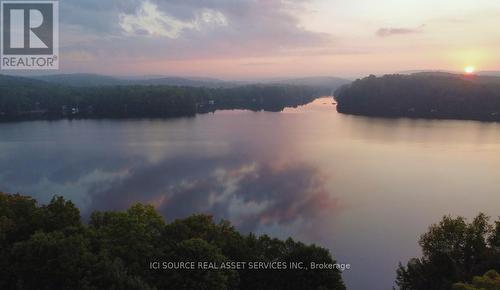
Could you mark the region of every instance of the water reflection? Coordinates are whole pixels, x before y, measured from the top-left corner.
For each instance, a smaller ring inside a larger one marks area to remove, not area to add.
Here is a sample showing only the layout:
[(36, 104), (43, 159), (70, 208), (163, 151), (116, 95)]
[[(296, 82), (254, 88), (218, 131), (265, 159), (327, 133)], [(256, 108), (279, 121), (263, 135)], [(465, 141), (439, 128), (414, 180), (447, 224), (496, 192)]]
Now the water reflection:
[(443, 121), (365, 118), (337, 114), (330, 100), (320, 100), (307, 106), (278, 113), (254, 112), (223, 112), (171, 120), (123, 120), (35, 122), (0, 124), (0, 190), (33, 195), (42, 202), (48, 201), (53, 194), (61, 194), (77, 203), (87, 216), (93, 210), (123, 209), (136, 202), (153, 203), (169, 220), (199, 212), (211, 213), (217, 217), (231, 220), (241, 230), (265, 233), (282, 238), (290, 236), (330, 248), (338, 260), (351, 263), (354, 269), (343, 274), (350, 290), (384, 290), (392, 287), (398, 262), (418, 255), (417, 236), (445, 214), (474, 216), (480, 211), (498, 217), (500, 210), (500, 124), (462, 121)]
[[(79, 138), (71, 140), (66, 148), (58, 144), (61, 140), (46, 146), (35, 141), (18, 146), (4, 140), (5, 150), (12, 152), (0, 158), (0, 182), (3, 191), (30, 193), (45, 203), (53, 194), (61, 194), (75, 201), (83, 210), (83, 214), (87, 216), (92, 210), (104, 210), (125, 209), (137, 202), (152, 204), (169, 220), (185, 217), (194, 213), (209, 213), (218, 218), (231, 220), (241, 231), (262, 231), (262, 228), (288, 225), (300, 221), (311, 221), (326, 212), (330, 214), (336, 210), (338, 201), (325, 187), (326, 175), (321, 173), (319, 168), (305, 162), (291, 159), (269, 158), (275, 147), (263, 151), (250, 143), (235, 143), (223, 144), (221, 152), (201, 144), (196, 150), (182, 153), (183, 148), (177, 148), (172, 140), (160, 144), (160, 150), (164, 150), (166, 154), (155, 154), (151, 159), (149, 147), (159, 147), (154, 142), (146, 147), (128, 142), (112, 147), (108, 145), (103, 147)], [(265, 143), (265, 136), (255, 142), (260, 144)]]
[(229, 219), (244, 231), (254, 231), (260, 226), (289, 224), (298, 219), (309, 219), (314, 218), (326, 210), (330, 211), (335, 209), (337, 201), (329, 195), (324, 186), (323, 178), (317, 169), (306, 164), (292, 163), (277, 164), (270, 161), (255, 160), (240, 154), (232, 154), (222, 157), (184, 156), (164, 160), (154, 164), (132, 168), (124, 176), (104, 185), (95, 186), (91, 193), (93, 202), (89, 208), (97, 209), (124, 208), (137, 201), (154, 204), (168, 219), (183, 217), (196, 212), (212, 213), (219, 218)]
[(406, 118), (398, 118), (394, 119), (386, 118), (375, 118), (356, 116), (342, 115), (344, 128), (348, 128), (352, 137), (364, 140), (368, 140), (381, 143), (392, 143), (396, 142), (407, 143), (440, 143), (444, 145), (469, 144), (479, 145), (499, 143), (498, 133), (499, 125), (496, 123), (472, 121), (440, 120), (410, 119)]

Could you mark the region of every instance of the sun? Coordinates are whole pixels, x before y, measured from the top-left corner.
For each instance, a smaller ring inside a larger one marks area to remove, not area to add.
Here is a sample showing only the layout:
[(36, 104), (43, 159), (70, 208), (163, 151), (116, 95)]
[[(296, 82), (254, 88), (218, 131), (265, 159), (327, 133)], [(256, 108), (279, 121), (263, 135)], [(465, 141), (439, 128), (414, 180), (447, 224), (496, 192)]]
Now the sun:
[(464, 68), (464, 72), (467, 74), (473, 74), (476, 70), (474, 66), (468, 66)]

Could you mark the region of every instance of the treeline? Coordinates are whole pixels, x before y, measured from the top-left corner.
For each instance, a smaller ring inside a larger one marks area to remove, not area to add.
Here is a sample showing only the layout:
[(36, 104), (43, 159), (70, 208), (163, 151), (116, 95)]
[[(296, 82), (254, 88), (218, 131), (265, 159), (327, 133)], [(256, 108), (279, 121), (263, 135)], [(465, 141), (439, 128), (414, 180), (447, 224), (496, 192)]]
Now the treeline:
[(49, 204), (40, 206), (32, 197), (0, 193), (0, 289), (33, 289), (42, 290), (65, 289), (169, 289), (182, 290), (267, 289), (271, 290), (282, 289), (312, 290), (325, 289), (337, 290), (345, 289), (339, 270), (248, 270), (223, 269), (219, 270), (208, 270), (152, 269), (150, 263), (160, 261), (184, 261), (221, 263), (235, 261), (262, 262), (300, 262), (335, 263), (328, 250), (312, 245), (306, 245), (291, 239), (283, 240), (274, 239), (267, 236), (245, 235), (239, 233), (226, 221), (215, 223), (211, 216), (197, 215), (167, 223), (151, 206), (138, 204), (125, 211), (94, 212), (87, 223), (83, 223), (78, 209), (72, 202), (55, 196)]
[(423, 257), (411, 259), (406, 266), (400, 265), (398, 270), (396, 283), (401, 290), (499, 290), (500, 278), (497, 274), (500, 270), (500, 219), (492, 224), (486, 215), (480, 214), (470, 222), (462, 217), (453, 218), (448, 216), (443, 218), (441, 222), (430, 227), (428, 232), (422, 235), (419, 242), (422, 249)]
[(351, 84), (341, 87), (336, 93), (336, 99), (338, 103), (337, 110), (342, 113), (372, 116), (393, 117), (464, 119), (491, 121), (500, 121), (500, 83), (476, 81), (473, 75), (469, 78), (449, 75), (414, 74), (416, 75), (387, 75), (382, 77), (370, 76), (366, 78), (357, 80)]
[(312, 87), (285, 85), (252, 85), (230, 88), (210, 88), (166, 86), (110, 86), (88, 87), (73, 87), (47, 83), (47, 82), (30, 79), (0, 75), (0, 120), (32, 119), (41, 118), (97, 118), (164, 117), (192, 116), (198, 113), (210, 112), (221, 109), (239, 109), (280, 111), (287, 107), (293, 107), (308, 103), (318, 96), (318, 91)]

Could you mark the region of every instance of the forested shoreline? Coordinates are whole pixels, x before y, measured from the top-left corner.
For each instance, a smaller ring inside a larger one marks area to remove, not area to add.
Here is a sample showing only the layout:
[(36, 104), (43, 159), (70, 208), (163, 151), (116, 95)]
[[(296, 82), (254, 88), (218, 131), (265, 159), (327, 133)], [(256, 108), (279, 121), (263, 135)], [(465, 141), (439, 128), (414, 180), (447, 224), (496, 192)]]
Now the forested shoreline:
[(462, 76), (447, 74), (440, 74), (425, 73), (410, 75), (388, 75), (380, 77), (372, 76), (357, 80), (351, 84), (343, 86), (336, 92), (337, 108), (338, 112), (348, 114), (382, 117), (398, 117), (421, 118), (474, 120), (487, 121), (500, 121), (500, 84), (497, 77), (493, 79), (476, 76)]
[(320, 95), (319, 91), (313, 87), (289, 85), (249, 85), (227, 88), (212, 88), (151, 85), (75, 87), (53, 84), (32, 79), (6, 76), (0, 76), (0, 121), (42, 119), (77, 118), (145, 118), (193, 116), (198, 113), (204, 113), (224, 109), (239, 109), (275, 111), (280, 111), (287, 107), (294, 107), (306, 104), (310, 102)]

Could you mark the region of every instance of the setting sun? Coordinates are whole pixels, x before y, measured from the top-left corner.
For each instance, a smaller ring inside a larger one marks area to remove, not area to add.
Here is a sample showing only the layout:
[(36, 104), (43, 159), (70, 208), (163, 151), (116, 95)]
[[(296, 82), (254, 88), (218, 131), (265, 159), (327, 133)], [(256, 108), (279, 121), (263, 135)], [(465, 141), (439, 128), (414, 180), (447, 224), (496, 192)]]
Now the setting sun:
[(475, 67), (471, 66), (468, 66), (464, 68), (464, 72), (467, 74), (473, 74), (475, 71), (476, 70)]

